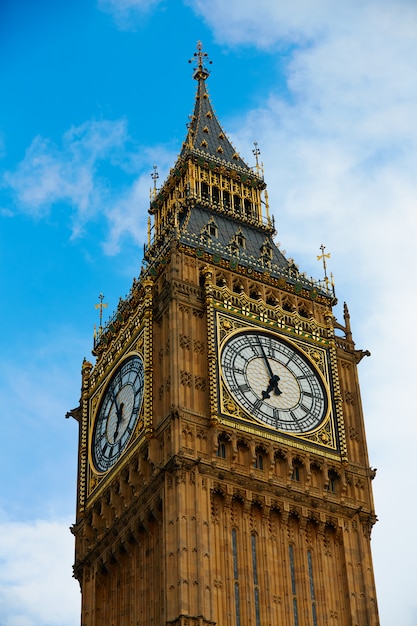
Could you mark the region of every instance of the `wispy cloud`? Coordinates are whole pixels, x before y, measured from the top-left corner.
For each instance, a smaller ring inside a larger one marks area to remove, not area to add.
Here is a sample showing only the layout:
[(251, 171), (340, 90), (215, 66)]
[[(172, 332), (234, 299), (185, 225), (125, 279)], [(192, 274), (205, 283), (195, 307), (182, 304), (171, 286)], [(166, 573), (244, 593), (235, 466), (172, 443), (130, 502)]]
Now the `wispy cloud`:
[(161, 4), (161, 0), (98, 0), (98, 8), (112, 16), (116, 24), (120, 30), (135, 30), (143, 18), (151, 12), (157, 5)]
[[(55, 145), (45, 138), (37, 136), (27, 150), (24, 158), (14, 170), (5, 173), (3, 183), (12, 193), (16, 210), (40, 219), (50, 214), (56, 206), (62, 204), (70, 207), (72, 238), (82, 236), (86, 223), (100, 216), (108, 220), (108, 235), (104, 244), (106, 254), (115, 254), (119, 249), (121, 238), (128, 236), (141, 245), (146, 235), (146, 213), (145, 208), (149, 200), (150, 174), (154, 161), (165, 171), (175, 158), (175, 154), (162, 147), (135, 146), (129, 136), (126, 121), (92, 120), (71, 129), (64, 134), (61, 145)], [(13, 211), (5, 208), (2, 214), (10, 216)]]
[(26, 523), (1, 520), (0, 525), (0, 557), (2, 565), (0, 572), (0, 623), (4, 626), (71, 626), (79, 622), (80, 608), (80, 595), (78, 585), (71, 577), (73, 557), (73, 538), (69, 531), (69, 522), (41, 520)]
[(13, 190), (18, 209), (36, 216), (46, 215), (56, 202), (66, 202), (76, 209), (79, 224), (97, 210), (106, 191), (104, 178), (100, 178), (99, 167), (104, 160), (115, 162), (117, 157), (126, 147), (128, 139), (125, 120), (112, 121), (104, 120), (101, 121), (88, 121), (78, 127), (71, 128), (63, 137), (61, 146), (54, 145), (47, 139), (39, 136), (34, 139), (27, 150), (24, 158), (13, 172), (7, 172), (4, 177), (5, 184)]

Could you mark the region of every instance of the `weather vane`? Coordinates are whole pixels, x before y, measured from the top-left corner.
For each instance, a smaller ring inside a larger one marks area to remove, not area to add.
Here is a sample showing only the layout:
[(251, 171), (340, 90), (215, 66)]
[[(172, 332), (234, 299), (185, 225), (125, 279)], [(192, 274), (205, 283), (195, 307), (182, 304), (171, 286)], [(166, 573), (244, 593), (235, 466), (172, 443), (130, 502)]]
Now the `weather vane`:
[(196, 80), (200, 80), (200, 79), (204, 80), (208, 77), (209, 73), (207, 69), (204, 65), (204, 61), (208, 61), (209, 65), (213, 62), (208, 58), (208, 53), (203, 52), (202, 42), (198, 40), (197, 45), (197, 52), (195, 52), (193, 56), (194, 58), (189, 60), (189, 64), (196, 60), (197, 62), (193, 76)]
[[(105, 296), (101, 293), (100, 292), (99, 297), (100, 303), (96, 304), (95, 305), (95, 309), (99, 309), (99, 326), (98, 333), (99, 337), (101, 336), (102, 332), (102, 323), (103, 309), (108, 307), (108, 303), (103, 303), (104, 297)], [(96, 327), (94, 324), (94, 336), (96, 336)]]

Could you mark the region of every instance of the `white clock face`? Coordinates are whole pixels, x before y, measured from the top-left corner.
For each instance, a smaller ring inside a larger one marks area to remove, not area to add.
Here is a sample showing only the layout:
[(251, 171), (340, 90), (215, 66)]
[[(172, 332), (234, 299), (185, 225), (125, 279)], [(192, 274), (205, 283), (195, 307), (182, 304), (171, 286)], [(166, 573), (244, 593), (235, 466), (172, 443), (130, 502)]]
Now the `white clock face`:
[(231, 394), (243, 409), (257, 419), (279, 430), (291, 433), (306, 433), (317, 428), (326, 416), (328, 407), (328, 396), (320, 374), (304, 355), (288, 343), (273, 335), (262, 332), (246, 331), (233, 335), (224, 345), (221, 352), (221, 368), (223, 377)]
[(99, 409), (94, 429), (92, 445), (92, 453), (94, 464), (97, 470), (103, 472), (108, 470), (117, 462), (127, 445), (134, 430), (142, 403), (144, 390), (144, 369), (142, 359), (138, 356), (132, 356), (124, 361), (113, 376), (107, 388)]

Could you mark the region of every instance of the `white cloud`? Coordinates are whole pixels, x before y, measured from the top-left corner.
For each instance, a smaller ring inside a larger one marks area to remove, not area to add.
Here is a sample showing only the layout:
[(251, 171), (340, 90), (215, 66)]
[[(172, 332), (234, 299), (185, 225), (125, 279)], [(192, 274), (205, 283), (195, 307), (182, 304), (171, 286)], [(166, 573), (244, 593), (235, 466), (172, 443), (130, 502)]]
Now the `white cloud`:
[[(87, 222), (101, 215), (108, 217), (110, 230), (109, 243), (105, 245), (106, 252), (113, 254), (118, 251), (121, 237), (128, 234), (139, 243), (143, 243), (145, 230), (143, 208), (149, 199), (149, 191), (142, 183), (147, 175), (135, 179), (133, 174), (145, 168), (148, 173), (152, 171), (153, 159), (160, 157), (163, 164), (170, 155), (172, 163), (173, 155), (160, 148), (134, 147), (128, 135), (126, 121), (93, 120), (72, 128), (64, 134), (61, 146), (52, 145), (47, 139), (38, 136), (33, 140), (24, 157), (15, 170), (6, 172), (3, 179), (5, 184), (13, 193), (16, 209), (37, 218), (46, 217), (59, 203), (71, 206), (72, 237), (81, 236)], [(110, 180), (116, 181), (115, 187), (125, 189), (121, 194), (117, 190), (117, 200)]]
[(4, 521), (0, 522), (0, 558), (2, 565), (0, 572), (0, 623), (4, 626), (71, 626), (79, 622), (80, 608), (80, 596), (78, 584), (72, 578), (72, 568), (74, 545), (74, 539), (69, 531), (69, 523), (65, 521), (36, 520), (31, 522), (18, 522)]
[(128, 139), (125, 121), (121, 120), (115, 122), (104, 120), (86, 122), (80, 126), (72, 128), (63, 136), (62, 147), (53, 146), (47, 139), (38, 136), (33, 140), (22, 161), (14, 172), (7, 172), (4, 177), (5, 182), (14, 192), (19, 209), (34, 215), (41, 216), (48, 212), (53, 204), (60, 201), (66, 202), (76, 208), (80, 223), (98, 209), (105, 188), (97, 173), (99, 164), (106, 159), (113, 160), (125, 147)]
[(110, 14), (112, 16), (120, 30), (135, 30), (135, 28), (144, 17), (155, 7), (161, 3), (161, 0), (98, 0), (98, 8), (104, 12)]

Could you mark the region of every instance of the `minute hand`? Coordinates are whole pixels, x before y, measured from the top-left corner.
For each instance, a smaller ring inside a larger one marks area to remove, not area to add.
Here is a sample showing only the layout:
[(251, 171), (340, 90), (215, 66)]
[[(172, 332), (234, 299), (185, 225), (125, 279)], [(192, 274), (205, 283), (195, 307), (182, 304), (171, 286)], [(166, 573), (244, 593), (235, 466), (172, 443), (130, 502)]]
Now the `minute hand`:
[(281, 395), (281, 392), (278, 387), (278, 381), (280, 380), (279, 376), (274, 374), (260, 339), (258, 335), (257, 337), (258, 341), (266, 367), (270, 376), (269, 384), (266, 391), (262, 391), (262, 395), (263, 399), (271, 398), (270, 397), (269, 393), (273, 390), (276, 395)]
[(113, 437), (115, 442), (117, 438), (118, 433), (120, 424), (122, 420), (122, 411), (121, 406), (119, 406), (116, 396), (113, 389), (112, 393), (113, 399), (115, 405), (117, 418), (117, 422)]

